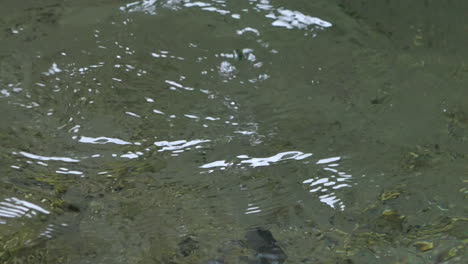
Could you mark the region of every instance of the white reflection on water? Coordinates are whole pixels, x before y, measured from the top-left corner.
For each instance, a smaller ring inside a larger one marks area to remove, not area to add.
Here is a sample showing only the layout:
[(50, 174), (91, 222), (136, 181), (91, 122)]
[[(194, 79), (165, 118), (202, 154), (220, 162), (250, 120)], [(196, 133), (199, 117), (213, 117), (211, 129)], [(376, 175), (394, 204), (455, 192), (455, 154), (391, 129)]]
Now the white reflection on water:
[[(315, 29), (327, 28), (332, 26), (332, 23), (319, 18), (310, 16), (297, 11), (290, 10), (283, 7), (274, 7), (269, 0), (249, 0), (249, 4), (253, 5), (253, 10), (260, 12), (269, 12), (264, 16), (274, 20), (271, 24), (272, 26), (283, 27), (289, 29), (297, 29), (313, 31)], [(171, 9), (179, 9), (178, 5), (188, 8), (199, 8), (200, 10), (218, 13), (222, 15), (226, 15), (231, 14), (231, 17), (235, 19), (241, 19), (240, 15), (236, 13), (232, 14), (226, 7), (227, 3), (224, 1), (208, 1), (172, 0), (166, 1), (158, 1), (163, 2), (160, 6)], [(155, 16), (158, 3), (157, 0), (144, 0), (130, 3), (120, 7), (120, 10), (124, 12), (143, 12)], [(258, 36), (261, 34), (258, 30), (249, 27), (238, 31), (238, 34), (242, 34), (247, 31), (252, 32)], [(239, 11), (248, 12), (248, 9), (239, 10)]]
[(199, 119), (199, 117), (195, 115), (184, 114), (185, 117), (192, 119)]
[(262, 211), (259, 206), (255, 206), (254, 204), (248, 204), (248, 206), (244, 214), (248, 215), (249, 214), (254, 214), (262, 212)]
[[(308, 191), (314, 193), (319, 193), (319, 200), (333, 208), (337, 208), (344, 211), (345, 205), (341, 200), (336, 197), (334, 190), (340, 189), (346, 187), (352, 187), (347, 182), (351, 181), (352, 175), (342, 172), (335, 168), (340, 164), (336, 163), (332, 163), (341, 160), (341, 157), (331, 157), (329, 158), (321, 159), (316, 162), (317, 165), (327, 166), (322, 169), (332, 173), (329, 177), (314, 177), (303, 181), (304, 184), (308, 184), (313, 188)], [(332, 191), (329, 193), (330, 189), (331, 187)]]
[(330, 158), (322, 159), (317, 162), (317, 164), (322, 164), (329, 163), (333, 162), (338, 161), (342, 158), (340, 157), (332, 157)]
[(155, 52), (152, 52), (151, 55), (152, 57), (157, 58), (167, 58), (180, 60), (184, 60), (184, 58), (182, 57), (171, 55), (167, 54), (170, 52), (166, 51), (159, 51), (159, 53)]
[(144, 12), (152, 15), (156, 14), (156, 8), (155, 4), (158, 0), (144, 0), (140, 1), (136, 1), (131, 3), (129, 3), (124, 6), (120, 7), (121, 12), (122, 11), (133, 12)]
[(288, 160), (302, 160), (311, 156), (311, 153), (305, 153), (298, 151), (289, 151), (285, 152), (282, 152), (270, 157), (262, 158), (251, 158), (247, 155), (238, 155), (237, 158), (242, 160), (236, 163), (234, 162), (229, 163), (224, 160), (217, 161), (202, 165), (200, 168), (207, 168), (224, 167), (243, 164), (248, 164), (252, 167), (257, 167), (268, 166), (281, 161)]
[(21, 200), (15, 197), (5, 198), (0, 204), (0, 224), (5, 224), (9, 221), (6, 219), (25, 217), (30, 218), (39, 213), (50, 214), (49, 211), (39, 206), (27, 201)]
[(168, 151), (175, 151), (179, 150), (190, 149), (189, 147), (197, 145), (203, 143), (209, 142), (212, 140), (201, 140), (198, 139), (189, 141), (185, 140), (167, 141), (163, 141), (155, 142), (154, 144), (159, 147), (163, 147), (157, 151), (159, 152)]
[(185, 90), (192, 91), (195, 89), (191, 87), (184, 86), (181, 84), (174, 81), (169, 80), (165, 80), (165, 84), (166, 83), (170, 85), (170, 88), (168, 89), (175, 90), (178, 88), (184, 89)]
[(231, 79), (235, 78), (236, 74), (236, 68), (234, 65), (227, 61), (222, 61), (218, 67), (218, 71), (221, 77), (223, 77), (227, 79)]
[(52, 238), (54, 233), (55, 233), (59, 230), (68, 227), (68, 224), (64, 223), (57, 225), (53, 224), (49, 224), (45, 229), (45, 230), (38, 235), (38, 238), (43, 238), (41, 237), (48, 238)]
[[(47, 210), (42, 207), (30, 202), (16, 198), (17, 197), (6, 198), (0, 202), (0, 224), (6, 224), (21, 223), (22, 218), (32, 219), (40, 215), (49, 215), (51, 212)], [(50, 239), (59, 232), (63, 232), (69, 225), (65, 223), (57, 224), (50, 223), (44, 228), (38, 230), (36, 234), (28, 232), (29, 239), (23, 242), (26, 244), (33, 245), (35, 241), (39, 241), (36, 239), (44, 239), (42, 238)], [(24, 223), (20, 224), (20, 228), (24, 227)]]
[(97, 137), (95, 138), (91, 137), (81, 136), (79, 140), (79, 142), (83, 143), (98, 144), (104, 144), (111, 143), (121, 145), (128, 145), (133, 144), (133, 143), (116, 138), (104, 137)]
[(256, 28), (247, 27), (246, 28), (239, 30), (237, 30), (237, 34), (240, 35), (242, 35), (247, 32), (251, 32), (256, 35), (259, 36), (260, 36), (260, 34), (259, 30), (255, 29)]
[[(72, 162), (80, 162), (80, 160), (70, 158), (66, 157), (50, 157), (37, 155), (22, 151), (18, 153), (28, 158), (40, 160), (45, 161), (55, 161)], [(13, 154), (18, 154), (15, 152), (13, 152)]]
[(200, 168), (209, 168), (222, 167), (222, 169), (229, 166), (233, 165), (233, 163), (229, 163), (224, 160), (219, 160), (221, 161), (217, 161), (200, 166)]
[(80, 171), (70, 170), (66, 168), (58, 168), (60, 169), (56, 171), (56, 173), (61, 174), (78, 175), (83, 175), (83, 172)]
[(298, 151), (287, 151), (289, 152), (285, 152), (279, 153), (273, 156), (265, 158), (250, 158), (246, 155), (238, 156), (238, 158), (245, 159), (247, 159), (240, 162), (242, 164), (250, 164), (251, 167), (255, 167), (268, 166), (274, 163), (285, 160), (301, 160), (309, 157), (313, 155), (310, 153), (305, 153)]
[(276, 10), (278, 14), (270, 13), (265, 17), (271, 18), (276, 20), (271, 25), (279, 27), (284, 27), (290, 29), (296, 28), (301, 29), (308, 29), (312, 26), (317, 26), (326, 28), (332, 26), (332, 24), (319, 18), (309, 16), (297, 11), (288, 10), (287, 9), (280, 8)]
[[(308, 191), (311, 193), (317, 193), (320, 201), (335, 209), (344, 210), (345, 206), (342, 200), (336, 196), (335, 190), (347, 187), (352, 187), (349, 183), (353, 175), (338, 170), (338, 163), (342, 158), (338, 156), (329, 158), (319, 159), (314, 165), (325, 166), (321, 169), (332, 174), (327, 177), (317, 176), (304, 180), (302, 184), (307, 184), (312, 188)], [(310, 153), (304, 153), (300, 151), (289, 151), (279, 153), (270, 157), (262, 158), (253, 158), (246, 155), (238, 155), (237, 157), (238, 161), (232, 161), (220, 160), (201, 165), (199, 168), (208, 170), (200, 172), (202, 174), (207, 174), (212, 173), (216, 170), (220, 170), (223, 171), (231, 167), (243, 169), (242, 165), (247, 164), (252, 168), (260, 167), (271, 166), (282, 161), (302, 161), (307, 165), (311, 163), (307, 160), (314, 154)], [(261, 212), (260, 207), (256, 206), (254, 209), (250, 203), (245, 214), (252, 214)]]
[(160, 114), (165, 115), (165, 113), (159, 110), (155, 109), (153, 109), (153, 112), (157, 114)]
[(139, 118), (141, 118), (141, 116), (135, 113), (128, 111), (124, 112), (128, 115)]
[(234, 131), (234, 133), (245, 135), (251, 135), (256, 134), (256, 132), (250, 131), (245, 131), (237, 130), (239, 131)]
[(0, 96), (1, 97), (6, 97), (10, 96), (10, 94), (6, 89), (2, 89), (1, 91), (0, 89), (0, 94), (4, 96)]
[(56, 63), (54, 62), (50, 68), (49, 68), (48, 72), (44, 72), (43, 74), (47, 76), (62, 72), (62, 70), (58, 67)]

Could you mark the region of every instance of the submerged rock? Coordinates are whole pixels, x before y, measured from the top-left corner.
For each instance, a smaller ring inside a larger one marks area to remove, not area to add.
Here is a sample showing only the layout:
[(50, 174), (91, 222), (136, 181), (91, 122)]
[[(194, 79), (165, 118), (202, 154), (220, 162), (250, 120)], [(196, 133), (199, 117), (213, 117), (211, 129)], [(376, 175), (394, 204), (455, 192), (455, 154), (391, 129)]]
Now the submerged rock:
[(198, 249), (199, 245), (198, 246), (199, 242), (194, 239), (194, 238), (190, 236), (186, 236), (178, 245), (178, 252), (180, 256), (186, 257), (190, 256), (194, 251)]
[(433, 249), (434, 247), (434, 243), (425, 241), (419, 241), (415, 243), (414, 242), (414, 247), (420, 251), (425, 252)]
[[(218, 251), (223, 255), (219, 258), (214, 258), (204, 263), (205, 264), (223, 264), (234, 263), (257, 264), (284, 264), (287, 256), (283, 250), (277, 244), (277, 242), (270, 231), (260, 228), (255, 228), (248, 231), (245, 235), (245, 240), (232, 240), (224, 242), (222, 246)], [(254, 256), (252, 256), (252, 252), (254, 252)]]
[(283, 250), (277, 245), (277, 242), (270, 231), (259, 228), (255, 228), (255, 229), (248, 231), (246, 235), (246, 239), (248, 247), (256, 251), (256, 259), (252, 261), (249, 261), (249, 264), (279, 264), (284, 263), (287, 257)]

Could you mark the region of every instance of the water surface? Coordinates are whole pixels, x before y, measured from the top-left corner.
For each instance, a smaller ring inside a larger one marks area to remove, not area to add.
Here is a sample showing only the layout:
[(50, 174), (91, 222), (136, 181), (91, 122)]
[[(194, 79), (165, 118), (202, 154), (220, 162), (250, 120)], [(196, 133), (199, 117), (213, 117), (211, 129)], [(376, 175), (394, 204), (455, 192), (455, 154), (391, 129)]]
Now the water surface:
[(272, 0), (228, 1), (151, 0), (135, 1), (5, 1), (0, 12), (0, 154), (2, 159), (0, 188), (0, 259), (5, 263), (437, 263), (467, 263), (468, 131), (466, 39), (465, 12), (468, 4), (431, 1), (276, 1)]

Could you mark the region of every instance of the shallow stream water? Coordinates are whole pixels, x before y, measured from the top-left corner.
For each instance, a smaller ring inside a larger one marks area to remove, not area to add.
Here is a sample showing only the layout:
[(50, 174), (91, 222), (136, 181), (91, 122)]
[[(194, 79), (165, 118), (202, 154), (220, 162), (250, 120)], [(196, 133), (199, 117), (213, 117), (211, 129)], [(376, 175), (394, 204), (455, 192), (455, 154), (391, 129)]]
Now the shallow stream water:
[(461, 1), (231, 0), (139, 0), (23, 1), (1, 0), (0, 17), (0, 263), (218, 264), (251, 263), (468, 263), (468, 49), (467, 2)]

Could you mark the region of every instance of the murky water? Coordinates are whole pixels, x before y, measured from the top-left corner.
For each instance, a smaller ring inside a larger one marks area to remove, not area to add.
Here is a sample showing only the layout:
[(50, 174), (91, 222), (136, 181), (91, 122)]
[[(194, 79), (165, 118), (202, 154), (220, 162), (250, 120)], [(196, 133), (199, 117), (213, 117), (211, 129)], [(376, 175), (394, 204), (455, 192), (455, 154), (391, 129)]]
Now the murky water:
[(112, 1), (4, 0), (0, 9), (0, 158), (0, 260), (4, 263), (218, 263), (468, 263), (468, 217), (468, 89), (467, 43), (465, 15), (468, 5), (461, 1), (376, 1), (174, 0)]

